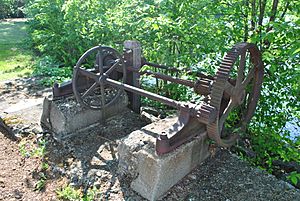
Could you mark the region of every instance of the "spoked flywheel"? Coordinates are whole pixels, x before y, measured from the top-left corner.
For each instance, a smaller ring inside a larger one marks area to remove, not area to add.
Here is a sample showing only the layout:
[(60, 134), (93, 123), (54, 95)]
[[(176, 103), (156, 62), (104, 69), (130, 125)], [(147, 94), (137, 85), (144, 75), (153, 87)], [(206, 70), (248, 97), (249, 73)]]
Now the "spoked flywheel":
[[(125, 82), (126, 76), (126, 69), (122, 57), (115, 49), (108, 47), (100, 46), (96, 46), (86, 51), (79, 59), (74, 69), (73, 74), (72, 84), (74, 94), (77, 100), (82, 106), (93, 109), (102, 109), (110, 105), (117, 100), (117, 98), (122, 94), (122, 90), (105, 84), (105, 78), (109, 77), (122, 82)], [(80, 81), (83, 77), (89, 80), (89, 87), (82, 88)]]
[(207, 129), (208, 135), (211, 139), (215, 140), (217, 144), (224, 147), (228, 147), (234, 144), (238, 136), (236, 134), (232, 134), (228, 139), (221, 139), (224, 133), (225, 122), (228, 118), (231, 112), (235, 110), (238, 115), (234, 124), (242, 129), (244, 129), (247, 123), (249, 122), (253, 115), (258, 101), (263, 80), (264, 70), (260, 52), (255, 44), (245, 43), (241, 43), (234, 46), (226, 55), (223, 59), (217, 72), (212, 88), (210, 96), (210, 104), (218, 109), (218, 119), (213, 123), (207, 125)]

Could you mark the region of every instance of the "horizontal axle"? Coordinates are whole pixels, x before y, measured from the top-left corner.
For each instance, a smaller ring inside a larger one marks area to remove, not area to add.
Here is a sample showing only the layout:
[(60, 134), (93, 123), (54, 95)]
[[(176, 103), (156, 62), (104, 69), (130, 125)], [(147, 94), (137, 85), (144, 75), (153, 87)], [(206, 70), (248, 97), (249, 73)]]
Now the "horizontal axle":
[(143, 96), (162, 103), (175, 108), (179, 110), (186, 110), (193, 116), (197, 117), (200, 122), (205, 124), (214, 122), (216, 118), (217, 111), (212, 107), (203, 103), (202, 105), (198, 105), (190, 103), (183, 103), (154, 93), (126, 84), (119, 82), (109, 78), (104, 78), (104, 83), (120, 89), (122, 89)]

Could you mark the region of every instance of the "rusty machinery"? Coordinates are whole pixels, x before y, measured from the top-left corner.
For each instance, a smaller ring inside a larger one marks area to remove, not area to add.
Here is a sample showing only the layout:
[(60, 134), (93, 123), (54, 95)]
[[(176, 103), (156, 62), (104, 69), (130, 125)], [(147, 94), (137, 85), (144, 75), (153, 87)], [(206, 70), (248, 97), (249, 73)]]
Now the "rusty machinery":
[[(85, 107), (102, 111), (108, 106), (113, 104), (125, 90), (137, 99), (135, 100), (131, 97), (131, 102), (138, 100), (140, 95), (165, 104), (178, 109), (179, 113), (178, 121), (170, 128), (168, 133), (164, 133), (159, 135), (156, 142), (156, 150), (158, 154), (163, 154), (169, 152), (185, 142), (189, 140), (197, 134), (197, 130), (207, 131), (208, 137), (216, 142), (219, 146), (228, 147), (232, 145), (236, 140), (238, 134), (232, 134), (223, 139), (225, 121), (231, 111), (235, 108), (242, 106), (240, 121), (237, 123), (242, 130), (250, 120), (254, 113), (258, 101), (263, 79), (264, 69), (260, 51), (255, 44), (247, 43), (241, 43), (237, 44), (225, 54), (214, 76), (205, 75), (201, 73), (196, 73), (198, 78), (196, 81), (186, 80), (160, 73), (148, 70), (142, 71), (141, 67), (145, 65), (153, 67), (153, 69), (162, 69), (173, 72), (180, 73), (182, 70), (148, 62), (141, 56), (141, 52), (133, 50), (140, 48), (139, 43), (133, 41), (135, 47), (129, 44), (122, 54), (110, 47), (98, 46), (91, 48), (82, 55), (74, 68), (72, 81), (59, 85), (55, 84), (53, 90), (54, 98), (63, 96), (73, 93), (80, 104)], [(175, 100), (141, 89), (138, 84), (140, 75), (149, 75), (159, 79), (183, 85), (192, 88), (196, 93), (205, 97), (200, 103), (182, 102)], [(184, 73), (193, 73), (187, 68)], [(139, 110), (139, 102), (134, 110)], [(188, 132), (181, 131), (188, 129)], [(88, 60), (92, 58), (93, 62)]]

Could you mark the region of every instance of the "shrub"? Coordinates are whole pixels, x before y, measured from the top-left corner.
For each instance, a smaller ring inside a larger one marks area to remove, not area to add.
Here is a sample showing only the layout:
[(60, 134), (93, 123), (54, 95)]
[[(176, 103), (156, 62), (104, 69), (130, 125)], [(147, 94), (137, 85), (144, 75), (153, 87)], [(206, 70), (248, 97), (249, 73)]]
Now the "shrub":
[(0, 19), (9, 18), (20, 18), (24, 17), (24, 14), (23, 9), (25, 5), (25, 0), (0, 0)]

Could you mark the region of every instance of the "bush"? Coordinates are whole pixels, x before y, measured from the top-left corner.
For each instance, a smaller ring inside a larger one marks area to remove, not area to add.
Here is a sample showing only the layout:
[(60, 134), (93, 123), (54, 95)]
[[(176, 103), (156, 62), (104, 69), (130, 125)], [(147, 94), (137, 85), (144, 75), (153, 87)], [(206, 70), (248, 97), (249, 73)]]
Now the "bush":
[(9, 18), (23, 18), (24, 16), (23, 7), (24, 9), (25, 4), (25, 0), (0, 0), (0, 19)]

